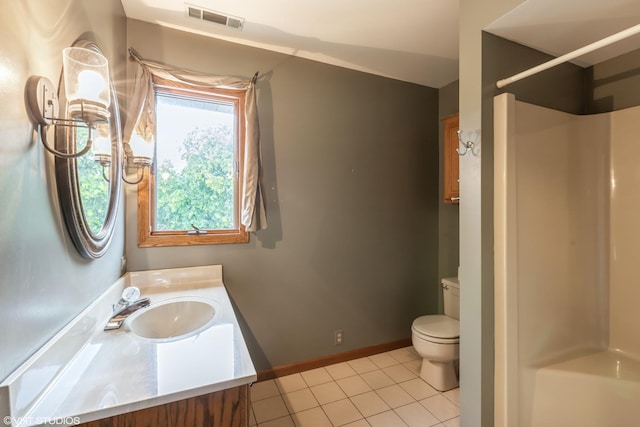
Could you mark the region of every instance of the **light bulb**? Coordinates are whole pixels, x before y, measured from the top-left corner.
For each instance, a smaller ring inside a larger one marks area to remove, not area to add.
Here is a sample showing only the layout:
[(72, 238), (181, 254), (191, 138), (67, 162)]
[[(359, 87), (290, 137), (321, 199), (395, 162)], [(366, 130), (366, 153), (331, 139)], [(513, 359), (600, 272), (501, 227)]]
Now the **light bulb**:
[(105, 125), (98, 125), (95, 131), (95, 135), (94, 139), (92, 143), (92, 153), (95, 161), (103, 165), (111, 163), (111, 157), (112, 145), (110, 137), (109, 127)]
[(78, 91), (77, 93), (79, 98), (91, 101), (97, 102), (101, 101), (100, 94), (106, 89), (106, 82), (100, 74), (92, 70), (83, 70), (78, 75)]
[(143, 164), (151, 164), (153, 160), (154, 154), (154, 139), (153, 135), (147, 135), (147, 139), (141, 137), (138, 133), (134, 132), (131, 137), (129, 145), (133, 154), (133, 162)]
[(107, 122), (111, 114), (108, 110), (110, 103), (110, 89), (108, 63), (107, 59), (100, 53), (90, 49), (72, 47), (63, 49), (63, 63), (64, 85), (67, 102), (67, 112), (70, 118), (91, 124)]

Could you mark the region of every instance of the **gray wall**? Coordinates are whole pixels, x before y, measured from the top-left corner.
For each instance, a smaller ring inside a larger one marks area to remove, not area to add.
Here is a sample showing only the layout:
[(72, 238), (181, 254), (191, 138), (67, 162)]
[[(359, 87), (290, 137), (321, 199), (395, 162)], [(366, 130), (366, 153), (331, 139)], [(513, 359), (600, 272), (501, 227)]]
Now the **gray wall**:
[(586, 113), (594, 113), (609, 112), (635, 106), (640, 105), (640, 49), (639, 49), (600, 63), (586, 69)]
[(126, 22), (121, 4), (115, 1), (101, 2), (74, 0), (30, 1), (3, 1), (0, 17), (0, 151), (0, 205), (3, 209), (0, 224), (0, 325), (0, 380), (4, 378), (90, 303), (120, 276), (120, 259), (124, 250), (124, 233), (123, 214), (118, 218), (116, 234), (108, 253), (100, 260), (89, 262), (80, 257), (73, 246), (60, 213), (52, 158), (36, 139), (24, 106), (24, 88), (27, 78), (33, 74), (45, 76), (57, 85), (62, 65), (61, 51), (82, 35), (97, 42), (111, 62), (111, 69), (119, 88), (123, 87)]
[[(410, 337), (410, 324), (417, 315), (438, 311), (438, 219), (439, 201), (438, 90), (253, 48), (236, 45), (133, 20), (127, 20), (127, 43), (146, 58), (210, 73), (251, 77), (257, 69), (262, 74), (257, 84), (264, 166), (264, 182), (269, 228), (252, 235), (249, 244), (190, 247), (138, 248), (136, 242), (136, 198), (134, 189), (128, 189), (126, 247), (129, 270), (138, 270), (222, 263), (225, 281), (241, 320), (257, 370)], [(344, 345), (333, 346), (334, 329), (344, 329)]]

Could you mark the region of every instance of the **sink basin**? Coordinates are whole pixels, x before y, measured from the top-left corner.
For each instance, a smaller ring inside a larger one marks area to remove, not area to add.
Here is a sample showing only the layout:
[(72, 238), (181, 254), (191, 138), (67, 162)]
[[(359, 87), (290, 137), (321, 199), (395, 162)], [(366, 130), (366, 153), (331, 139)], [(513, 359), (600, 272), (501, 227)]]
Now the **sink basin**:
[(159, 340), (175, 340), (194, 335), (212, 325), (216, 313), (216, 309), (213, 302), (199, 299), (181, 299), (177, 300), (169, 300), (159, 303), (132, 315), (129, 321), (129, 330), (134, 334), (143, 338)]

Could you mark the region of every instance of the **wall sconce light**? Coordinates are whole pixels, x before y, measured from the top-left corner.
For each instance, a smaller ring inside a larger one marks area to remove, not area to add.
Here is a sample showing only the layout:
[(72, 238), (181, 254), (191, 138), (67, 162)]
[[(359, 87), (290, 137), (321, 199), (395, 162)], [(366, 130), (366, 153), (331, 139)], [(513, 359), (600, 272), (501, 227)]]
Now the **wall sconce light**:
[(109, 166), (111, 164), (112, 144), (109, 126), (108, 124), (100, 124), (96, 126), (95, 137), (92, 143), (92, 152), (94, 161), (105, 167)]
[[(94, 50), (76, 47), (71, 47), (63, 49), (63, 63), (64, 89), (67, 102), (65, 107), (66, 113), (60, 117), (59, 101), (54, 85), (49, 79), (39, 76), (31, 76), (27, 81), (25, 94), (27, 110), (32, 121), (38, 128), (41, 141), (47, 150), (56, 156), (64, 158), (76, 158), (85, 154), (91, 149), (96, 128), (100, 124), (109, 123), (110, 89), (108, 62), (104, 56)], [(49, 145), (47, 139), (47, 130), (50, 125), (78, 127), (87, 127), (89, 131), (89, 138), (84, 148), (80, 151), (67, 153), (59, 151)]]
[(125, 172), (128, 165), (136, 166), (136, 170), (142, 170), (140, 177), (135, 181), (128, 181), (125, 177), (126, 173), (123, 173), (122, 177), (123, 181), (129, 184), (139, 184), (144, 178), (145, 167), (151, 169), (153, 162), (155, 148), (154, 141), (154, 137), (152, 133), (141, 135), (134, 130), (131, 136), (129, 143), (125, 144), (124, 151), (125, 162), (124, 166)]
[[(112, 165), (111, 154), (113, 141), (110, 134), (110, 114), (111, 96), (115, 97), (109, 77), (108, 61), (98, 50), (79, 47), (63, 48), (63, 86), (66, 103), (61, 114), (56, 88), (50, 80), (41, 76), (31, 76), (27, 81), (25, 92), (25, 100), (28, 113), (32, 121), (38, 128), (38, 133), (44, 148), (55, 156), (68, 159), (77, 158), (92, 150), (94, 160), (102, 166), (105, 179), (104, 169)], [(48, 142), (47, 130), (50, 125), (88, 128), (89, 135), (85, 145), (80, 151), (63, 152), (51, 147)], [(122, 176), (125, 183), (136, 184), (144, 178), (144, 167), (151, 167), (154, 156), (153, 138), (143, 138), (136, 135), (143, 144), (136, 144), (133, 137), (130, 144), (126, 144), (124, 152), (123, 168), (130, 164), (143, 171), (139, 181), (129, 182)]]

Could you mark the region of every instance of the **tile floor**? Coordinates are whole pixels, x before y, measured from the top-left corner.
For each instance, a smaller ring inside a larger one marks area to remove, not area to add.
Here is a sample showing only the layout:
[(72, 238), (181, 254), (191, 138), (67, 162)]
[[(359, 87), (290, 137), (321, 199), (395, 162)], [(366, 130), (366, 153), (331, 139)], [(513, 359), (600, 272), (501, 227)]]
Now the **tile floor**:
[(421, 360), (411, 346), (396, 350), (262, 382), (255, 383), (251, 390), (251, 426), (264, 427), (394, 427), (398, 426), (421, 427), (431, 426), (446, 427), (459, 427), (459, 388), (440, 393), (418, 377)]

